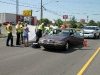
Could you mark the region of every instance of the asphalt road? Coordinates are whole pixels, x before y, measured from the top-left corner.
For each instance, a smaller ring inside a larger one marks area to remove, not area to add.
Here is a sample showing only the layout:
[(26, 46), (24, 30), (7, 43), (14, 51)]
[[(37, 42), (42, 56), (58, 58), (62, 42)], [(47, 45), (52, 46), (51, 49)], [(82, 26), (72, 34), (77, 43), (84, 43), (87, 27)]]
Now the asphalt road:
[[(92, 39), (88, 39), (88, 47), (79, 46), (75, 46), (71, 47), (68, 51), (46, 50), (45, 50), (42, 48), (37, 49), (29, 47), (24, 47), (23, 45), (19, 46), (11, 47), (7, 47), (5, 46), (6, 38), (2, 39), (0, 39), (0, 75), (77, 75), (82, 68), (85, 64), (90, 58), (98, 48), (100, 45), (100, 40), (98, 39), (96, 40)], [(82, 75), (99, 75), (100, 73), (100, 68), (99, 66), (100, 62), (99, 57), (100, 59), (100, 51), (90, 64), (84, 71)], [(15, 37), (14, 39), (14, 45), (15, 43)]]
[[(1, 37), (0, 39), (0, 75), (78, 75), (76, 74), (85, 75), (100, 75), (100, 66), (99, 68), (100, 60), (100, 50), (98, 53), (89, 65), (83, 70), (81, 70), (91, 57), (96, 51), (99, 48), (100, 44), (100, 40), (98, 39), (88, 39), (87, 42), (88, 47), (79, 46), (75, 46), (71, 47), (68, 51), (52, 50), (45, 50), (42, 48), (37, 49), (29, 47), (24, 47), (23, 45), (19, 46), (11, 47), (6, 47), (6, 38), (2, 39)], [(1, 32), (4, 34), (6, 34), (5, 28), (1, 28)], [(14, 39), (14, 46), (15, 44), (16, 38), (15, 36)], [(13, 34), (15, 34), (15, 30), (13, 28)], [(81, 71), (85, 71), (81, 74), (80, 73)]]

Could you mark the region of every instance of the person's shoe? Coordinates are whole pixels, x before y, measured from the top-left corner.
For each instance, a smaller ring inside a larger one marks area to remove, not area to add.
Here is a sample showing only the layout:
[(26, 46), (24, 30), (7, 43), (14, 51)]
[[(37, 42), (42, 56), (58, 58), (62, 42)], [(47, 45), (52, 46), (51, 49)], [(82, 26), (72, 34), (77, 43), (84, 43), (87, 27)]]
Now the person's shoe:
[(5, 46), (9, 46), (11, 45), (7, 45)]
[(14, 47), (14, 45), (11, 45), (11, 47)]
[(20, 44), (15, 44), (18, 45), (22, 45)]

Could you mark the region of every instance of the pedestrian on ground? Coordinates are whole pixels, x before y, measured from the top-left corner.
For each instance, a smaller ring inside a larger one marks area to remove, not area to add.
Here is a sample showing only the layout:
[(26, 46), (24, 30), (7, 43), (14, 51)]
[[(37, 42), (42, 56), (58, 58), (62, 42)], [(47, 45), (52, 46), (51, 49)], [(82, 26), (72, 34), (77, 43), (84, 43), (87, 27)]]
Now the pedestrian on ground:
[(25, 47), (28, 47), (28, 36), (29, 28), (27, 27), (27, 23), (25, 23), (23, 29), (23, 42)]
[[(8, 34), (6, 42), (6, 46), (11, 46), (15, 46), (13, 45), (13, 41), (12, 28), (12, 22), (8, 22), (10, 23), (6, 26), (6, 29)], [(9, 44), (9, 40), (11, 40), (11, 41), (10, 45)]]

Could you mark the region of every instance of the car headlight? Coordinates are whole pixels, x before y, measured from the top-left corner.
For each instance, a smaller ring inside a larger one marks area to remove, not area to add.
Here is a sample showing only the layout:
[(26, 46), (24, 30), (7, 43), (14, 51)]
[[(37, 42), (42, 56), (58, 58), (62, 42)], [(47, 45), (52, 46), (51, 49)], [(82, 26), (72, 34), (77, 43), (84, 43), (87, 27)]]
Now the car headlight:
[(94, 34), (94, 32), (90, 32), (90, 34)]
[(56, 39), (55, 43), (61, 44), (65, 42), (63, 41), (57, 41)]
[(83, 33), (83, 30), (81, 30), (80, 33)]
[(40, 38), (39, 41), (39, 43), (43, 43), (44, 41), (44, 39)]

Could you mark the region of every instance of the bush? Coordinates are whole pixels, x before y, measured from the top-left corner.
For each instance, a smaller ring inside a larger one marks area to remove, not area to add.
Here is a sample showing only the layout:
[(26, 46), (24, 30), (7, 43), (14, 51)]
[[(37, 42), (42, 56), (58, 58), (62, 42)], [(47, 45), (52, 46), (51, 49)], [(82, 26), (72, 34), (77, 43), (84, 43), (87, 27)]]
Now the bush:
[(0, 34), (0, 38), (4, 38), (8, 36), (4, 34)]

